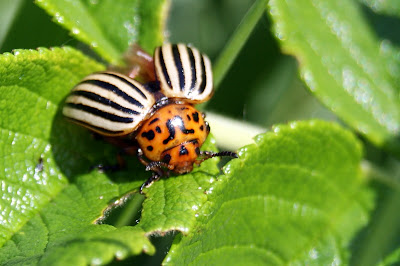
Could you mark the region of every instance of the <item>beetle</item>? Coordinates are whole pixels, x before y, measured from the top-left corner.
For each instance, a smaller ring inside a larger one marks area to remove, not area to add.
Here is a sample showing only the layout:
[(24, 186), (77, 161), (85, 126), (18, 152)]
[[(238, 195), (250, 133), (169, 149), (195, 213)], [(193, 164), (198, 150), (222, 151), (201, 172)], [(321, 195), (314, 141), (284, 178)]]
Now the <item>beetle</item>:
[(152, 65), (155, 79), (144, 84), (124, 74), (112, 70), (90, 74), (74, 87), (66, 99), (63, 109), (63, 113), (68, 119), (97, 133), (114, 143), (118, 144), (120, 140), (128, 141), (127, 149), (134, 148), (140, 162), (146, 166), (146, 170), (154, 173), (141, 187), (139, 192), (163, 176), (169, 176), (170, 172), (181, 174), (191, 172), (194, 165), (200, 165), (203, 161), (213, 157), (226, 156), (237, 158), (237, 153), (226, 151), (221, 152), (201, 151), (200, 148), (205, 141), (210, 131), (208, 123), (204, 120), (205, 115), (197, 110), (194, 105), (209, 100), (213, 94), (213, 80), (210, 59), (205, 55), (200, 53), (196, 48), (181, 44), (165, 44), (155, 49)]

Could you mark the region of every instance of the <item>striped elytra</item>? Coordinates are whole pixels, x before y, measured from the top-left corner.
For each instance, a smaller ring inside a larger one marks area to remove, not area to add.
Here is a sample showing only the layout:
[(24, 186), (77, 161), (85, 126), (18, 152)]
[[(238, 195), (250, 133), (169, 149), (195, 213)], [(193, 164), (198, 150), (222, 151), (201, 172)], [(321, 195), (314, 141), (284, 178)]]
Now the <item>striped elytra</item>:
[(152, 107), (156, 102), (153, 94), (147, 91), (144, 86), (136, 81), (118, 73), (110, 72), (98, 72), (90, 75), (86, 77), (77, 85), (72, 90), (70, 94), (66, 99), (63, 114), (74, 122), (84, 126), (102, 135), (109, 136), (119, 136), (126, 135), (136, 130), (137, 128), (149, 112)]
[(200, 150), (209, 133), (210, 129), (202, 113), (196, 110), (192, 105), (207, 101), (213, 94), (212, 74), (210, 60), (195, 48), (180, 44), (166, 44), (155, 49), (153, 64), (156, 80), (150, 80), (148, 84), (143, 84), (119, 72), (107, 71), (90, 74), (74, 87), (66, 99), (62, 114), (72, 121), (104, 136), (109, 141), (127, 150), (135, 150), (139, 160), (146, 166), (146, 170), (153, 171), (153, 175), (143, 184), (140, 190), (149, 185), (163, 176), (168, 176), (170, 172), (180, 174), (192, 171), (194, 165), (200, 165), (204, 160), (218, 156), (225, 156), (238, 157), (234, 152), (228, 152), (214, 153)]
[(213, 82), (211, 64), (209, 58), (205, 55), (201, 54), (197, 49), (183, 44), (167, 44), (160, 47), (156, 48), (154, 55), (154, 61), (156, 77), (160, 84), (161, 92), (169, 98), (177, 98), (184, 99), (188, 102), (195, 103), (199, 103), (207, 101), (213, 95)]

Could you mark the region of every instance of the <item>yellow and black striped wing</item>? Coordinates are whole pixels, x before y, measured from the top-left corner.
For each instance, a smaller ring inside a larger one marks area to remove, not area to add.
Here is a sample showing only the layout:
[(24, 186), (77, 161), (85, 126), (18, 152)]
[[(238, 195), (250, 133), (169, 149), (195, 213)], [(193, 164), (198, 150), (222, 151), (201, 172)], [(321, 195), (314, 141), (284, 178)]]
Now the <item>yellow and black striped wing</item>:
[(165, 44), (155, 50), (154, 58), (155, 70), (157, 79), (160, 83), (161, 92), (169, 98), (181, 98), (193, 103), (198, 103), (206, 101), (213, 95), (213, 81), (211, 65), (209, 58), (205, 55), (201, 54), (197, 49), (183, 44)]
[(147, 91), (143, 85), (124, 75), (112, 72), (100, 72), (89, 75), (85, 78), (76, 86), (72, 90), (70, 94), (66, 99), (65, 105), (63, 109), (63, 114), (74, 122), (86, 127), (102, 135), (109, 136), (120, 136), (128, 134), (136, 129), (149, 112), (155, 102), (153, 94)]

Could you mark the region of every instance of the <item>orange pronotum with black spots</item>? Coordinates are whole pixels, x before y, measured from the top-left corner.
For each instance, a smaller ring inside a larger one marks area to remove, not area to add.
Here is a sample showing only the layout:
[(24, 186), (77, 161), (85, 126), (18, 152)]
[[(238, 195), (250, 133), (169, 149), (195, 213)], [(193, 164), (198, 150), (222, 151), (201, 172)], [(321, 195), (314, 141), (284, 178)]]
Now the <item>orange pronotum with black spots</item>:
[(159, 109), (147, 120), (143, 124), (137, 133), (136, 139), (145, 156), (152, 161), (161, 161), (166, 163), (169, 169), (177, 173), (185, 173), (189, 172), (193, 169), (193, 165), (200, 154), (200, 148), (207, 137), (210, 129), (207, 122), (203, 120), (203, 115), (190, 104), (169, 104)]

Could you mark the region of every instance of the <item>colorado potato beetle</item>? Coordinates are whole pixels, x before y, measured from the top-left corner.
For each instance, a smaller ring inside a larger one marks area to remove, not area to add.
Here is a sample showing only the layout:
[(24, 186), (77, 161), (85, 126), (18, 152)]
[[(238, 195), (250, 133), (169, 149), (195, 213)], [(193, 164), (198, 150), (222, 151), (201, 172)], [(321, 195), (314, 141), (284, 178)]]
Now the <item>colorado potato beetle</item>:
[(195, 48), (180, 44), (166, 44), (155, 49), (153, 63), (155, 80), (145, 83), (141, 83), (121, 73), (114, 71), (107, 71), (90, 74), (74, 87), (65, 102), (63, 113), (68, 119), (116, 142), (120, 139), (129, 142), (129, 148), (133, 147), (141, 163), (145, 165), (147, 171), (153, 171), (152, 176), (141, 186), (140, 191), (163, 176), (168, 176), (171, 171), (178, 174), (188, 173), (193, 170), (193, 165), (200, 165), (203, 161), (216, 156), (229, 156), (237, 158), (236, 152), (221, 152), (199, 151), (210, 131), (210, 127), (204, 119), (204, 114), (195, 109), (193, 105), (207, 101), (213, 94), (213, 80), (210, 60), (206, 55), (202, 54)]

